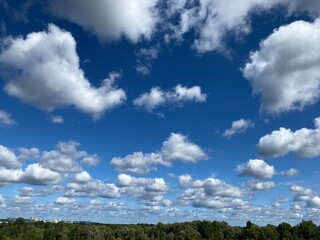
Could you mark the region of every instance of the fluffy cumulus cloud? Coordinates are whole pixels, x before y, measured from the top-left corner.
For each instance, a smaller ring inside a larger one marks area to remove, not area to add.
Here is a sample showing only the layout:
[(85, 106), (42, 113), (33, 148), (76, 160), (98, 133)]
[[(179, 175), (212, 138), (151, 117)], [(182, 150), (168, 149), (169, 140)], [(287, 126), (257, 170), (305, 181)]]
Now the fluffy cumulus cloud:
[(318, 196), (316, 196), (312, 198), (307, 201), (307, 206), (309, 207), (320, 208), (320, 197)]
[(94, 154), (91, 155), (84, 151), (78, 151), (77, 147), (80, 145), (79, 143), (72, 141), (68, 142), (62, 142), (58, 143), (56, 150), (48, 151), (44, 151), (41, 156), (41, 164), (45, 167), (54, 171), (62, 173), (72, 173), (81, 172), (82, 170), (80, 163), (84, 163), (84, 164), (88, 165), (88, 163), (98, 163), (98, 156)]
[(294, 201), (298, 202), (303, 201), (307, 201), (311, 199), (315, 196), (315, 194), (311, 189), (305, 188), (301, 186), (297, 185), (292, 185), (290, 188), (290, 190), (292, 193), (294, 197)]
[(181, 134), (175, 133), (171, 133), (170, 137), (165, 141), (163, 142), (161, 150), (159, 152), (151, 153), (146, 154), (141, 152), (137, 152), (128, 155), (123, 158), (119, 157), (116, 157), (111, 160), (111, 164), (114, 165), (119, 172), (126, 172), (140, 174), (147, 173), (157, 169), (156, 166), (161, 165), (168, 167), (172, 166), (173, 162), (179, 161), (186, 163), (195, 163), (199, 161), (204, 160), (208, 158), (207, 154), (197, 145), (189, 140), (187, 136)]
[(314, 119), (315, 129), (304, 128), (294, 131), (285, 128), (281, 128), (273, 132), (262, 137), (257, 145), (258, 154), (264, 157), (274, 157), (283, 156), (291, 152), (295, 154), (298, 158), (310, 158), (315, 157), (320, 155), (320, 133), (319, 126), (320, 118)]
[(116, 157), (111, 160), (111, 164), (115, 166), (116, 166), (117, 171), (122, 172), (126, 172), (140, 174), (146, 173), (156, 169), (156, 165), (161, 164), (161, 165), (165, 164), (160, 153), (155, 153), (145, 154), (141, 152), (135, 152), (135, 153), (125, 156), (124, 158)]
[[(97, 180), (92, 180), (91, 178), (85, 179), (85, 175), (76, 175), (84, 171), (81, 165), (94, 166), (100, 161), (96, 154), (91, 155), (84, 151), (80, 151), (77, 149), (79, 143), (71, 141), (69, 142), (60, 142), (55, 150), (39, 152), (41, 151), (36, 148), (20, 148), (16, 150), (12, 150), (4, 146), (0, 146), (0, 186), (16, 183), (21, 183), (38, 186), (56, 186), (64, 181), (69, 176), (75, 175), (77, 180), (75, 183), (79, 182), (81, 178), (87, 180), (88, 184), (99, 186), (99, 192), (100, 196), (108, 196), (108, 191), (112, 192), (114, 185), (104, 184)], [(42, 192), (46, 194), (52, 191), (47, 190), (45, 191), (30, 191), (41, 195)], [(79, 192), (88, 187), (83, 185), (81, 189), (73, 188)], [(29, 161), (33, 161), (30, 165)]]
[(230, 185), (219, 179), (213, 178), (209, 178), (202, 180), (196, 179), (192, 179), (192, 177), (186, 174), (179, 177), (179, 185), (185, 189), (183, 193), (178, 196), (178, 200), (180, 204), (185, 205), (190, 205), (194, 207), (198, 207), (218, 209), (223, 209), (232, 207), (236, 208), (240, 206), (247, 205), (247, 203), (240, 198), (243, 194), (242, 190), (234, 186)]
[(0, 178), (0, 185), (6, 185), (12, 183), (26, 183), (26, 184), (42, 186), (42, 185), (57, 184), (61, 179), (60, 174), (49, 169), (44, 168), (40, 165), (38, 164), (32, 164), (28, 166), (27, 165), (26, 169), (8, 169), (1, 167), (0, 170), (1, 177)]
[(178, 176), (179, 184), (179, 185), (181, 188), (185, 188), (186, 186), (191, 185), (192, 181), (193, 183), (193, 178), (188, 174), (184, 174), (186, 175), (182, 175)]
[(262, 160), (258, 159), (254, 159), (254, 160), (251, 159), (245, 164), (238, 165), (236, 170), (239, 176), (248, 176), (253, 177), (257, 179), (270, 178), (272, 178), (275, 173), (276, 175), (276, 172), (274, 166), (268, 164)]
[(240, 40), (251, 32), (251, 16), (258, 13), (269, 10), (273, 8), (281, 7), (285, 9), (289, 15), (299, 12), (308, 12), (310, 16), (319, 16), (320, 6), (319, 1), (313, 0), (304, 1), (296, 0), (271, 0), (267, 1), (259, 0), (247, 0), (241, 1), (233, 0), (226, 2), (222, 0), (211, 0), (213, 1), (203, 0), (196, 1), (190, 0), (169, 0), (167, 15), (169, 19), (178, 20), (178, 24), (173, 24), (171, 20), (168, 28), (170, 33), (165, 35), (165, 40), (170, 41), (173, 39), (181, 41), (184, 34), (190, 31), (195, 31), (195, 39), (193, 44), (193, 48), (200, 53), (211, 51), (219, 51), (227, 52), (225, 44), (227, 38), (231, 35)]
[(76, 42), (70, 33), (63, 30), (53, 24), (49, 24), (48, 31), (29, 33), (25, 39), (21, 37), (15, 38), (7, 38), (0, 54), (0, 66), (6, 80), (5, 91), (10, 95), (18, 98), (31, 105), (46, 111), (51, 111), (57, 108), (72, 106), (81, 111), (97, 117), (101, 116), (104, 112), (113, 108), (123, 103), (126, 98), (124, 91), (114, 86), (116, 80), (121, 76), (117, 73), (111, 73), (108, 78), (102, 81), (101, 86), (97, 88), (90, 84), (79, 65), (79, 58), (76, 51)]
[(16, 169), (21, 167), (22, 165), (22, 163), (19, 158), (15, 153), (14, 151), (4, 146), (0, 145), (0, 167), (2, 167), (10, 169)]
[(6, 126), (11, 126), (15, 124), (16, 122), (12, 119), (10, 114), (3, 110), (0, 110), (0, 124)]
[(140, 108), (142, 108), (149, 112), (151, 112), (155, 109), (162, 106), (169, 105), (182, 105), (186, 102), (205, 102), (207, 98), (206, 94), (202, 93), (200, 86), (194, 86), (190, 88), (183, 86), (179, 84), (173, 89), (169, 91), (164, 91), (158, 87), (153, 87), (149, 93), (145, 93), (141, 95), (133, 101), (134, 105)]
[(191, 142), (188, 138), (188, 137), (181, 134), (173, 133), (171, 133), (171, 135), (167, 140), (163, 142), (163, 145), (161, 151), (162, 156), (165, 162), (170, 162), (179, 161), (187, 163), (195, 163), (203, 159), (207, 159), (208, 157), (204, 151), (197, 145)]
[(60, 174), (49, 169), (47, 169), (43, 167), (39, 164), (31, 164), (26, 168), (24, 173), (22, 175), (20, 181), (32, 185), (43, 185), (56, 184), (59, 182), (60, 178)]
[(297, 21), (285, 26), (283, 26), (276, 30), (267, 38), (261, 42), (259, 50), (251, 53), (250, 60), (245, 66), (243, 70), (243, 74), (251, 83), (254, 93), (261, 94), (261, 110), (273, 114), (277, 114), (297, 109), (300, 110), (306, 106), (314, 103), (318, 101), (320, 94), (320, 82), (319, 78), (320, 72), (320, 49), (317, 47), (320, 40), (320, 18), (311, 23), (303, 21)]
[(250, 128), (254, 127), (254, 125), (251, 121), (250, 119), (238, 119), (240, 120), (233, 121), (232, 124), (231, 128), (230, 128), (226, 130), (225, 131), (222, 136), (226, 138), (230, 138), (235, 135), (245, 132), (248, 128)]
[(290, 168), (290, 169), (279, 172), (280, 175), (291, 176), (297, 176), (299, 174), (299, 170), (292, 168)]
[(268, 181), (266, 182), (253, 182), (249, 184), (250, 188), (255, 191), (265, 190), (268, 189), (273, 188), (275, 187), (275, 183), (272, 181)]
[(171, 205), (171, 201), (164, 198), (164, 196), (170, 188), (163, 178), (140, 178), (134, 177), (130, 175), (124, 174), (118, 174), (118, 184), (119, 190), (123, 195), (137, 200), (147, 206), (166, 206)]
[(62, 0), (48, 0), (52, 13), (55, 15), (75, 23), (94, 34), (101, 40), (116, 40), (124, 36), (130, 40), (136, 42), (143, 37), (147, 39), (150, 38), (158, 21), (158, 15), (156, 7), (158, 0), (133, 0), (129, 1), (123, 0), (111, 1), (99, 0), (95, 0), (94, 3), (84, 0), (73, 0), (66, 2)]
[(116, 198), (120, 197), (120, 195), (119, 188), (114, 184), (104, 183), (103, 181), (99, 180), (93, 179), (88, 172), (84, 171), (76, 174), (73, 181), (69, 182), (67, 186), (67, 191), (65, 192), (65, 196), (70, 197), (96, 197), (98, 196), (104, 198)]
[(174, 28), (174, 32), (176, 36), (181, 38), (183, 34), (191, 30), (195, 30), (196, 36), (193, 46), (198, 52), (217, 51), (221, 51), (225, 49), (224, 40), (229, 33), (233, 33), (236, 37), (247, 35), (251, 31), (249, 15), (256, 10), (270, 9), (275, 4), (276, 0), (267, 1), (255, 0), (238, 1), (234, 0), (227, 3), (222, 0), (217, 0), (209, 1), (205, 0), (195, 1), (173, 1), (169, 1), (173, 9), (172, 13), (174, 16), (179, 13), (180, 20), (179, 25)]

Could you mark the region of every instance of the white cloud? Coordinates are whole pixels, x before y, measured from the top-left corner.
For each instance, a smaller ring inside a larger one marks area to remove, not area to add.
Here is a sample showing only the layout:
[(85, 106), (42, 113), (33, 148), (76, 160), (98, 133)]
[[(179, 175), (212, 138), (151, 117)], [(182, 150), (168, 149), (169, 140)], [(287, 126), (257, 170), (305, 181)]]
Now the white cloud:
[(6, 38), (4, 49), (0, 55), (0, 65), (7, 82), (4, 90), (10, 95), (16, 97), (31, 105), (46, 111), (51, 111), (57, 108), (67, 107), (72, 106), (85, 113), (91, 114), (96, 118), (101, 116), (104, 112), (113, 108), (121, 104), (126, 100), (126, 96), (123, 90), (114, 86), (116, 80), (121, 76), (117, 73), (112, 73), (104, 80), (99, 88), (92, 86), (89, 81), (85, 78), (83, 70), (79, 67), (79, 58), (76, 51), (76, 42), (70, 33), (63, 30), (53, 24), (49, 24), (48, 31), (30, 33), (24, 40), (22, 37), (14, 38)]
[(194, 30), (196, 34), (196, 38), (194, 41), (193, 46), (198, 52), (202, 53), (210, 51), (224, 51), (225, 49), (224, 41), (227, 35), (231, 33), (238, 38), (249, 34), (251, 30), (250, 21), (250, 17), (251, 13), (261, 10), (266, 10), (272, 8), (277, 1), (275, 0), (268, 1), (254, 0), (250, 0), (240, 1), (234, 0), (227, 2), (220, 0), (211, 0), (213, 1), (201, 0), (196, 2), (192, 1), (180, 1), (177, 3), (173, 0), (169, 1), (174, 8), (170, 12), (175, 14), (179, 13), (180, 20), (179, 25), (175, 29), (175, 34), (178, 39), (187, 32)]
[(111, 163), (112, 165), (116, 166), (117, 171), (122, 172), (126, 172), (140, 174), (146, 173), (151, 171), (156, 170), (156, 165), (161, 164), (163, 166), (164, 162), (161, 155), (162, 154), (156, 153), (145, 154), (141, 152), (136, 152), (128, 155), (123, 158), (118, 157), (112, 158)]
[(54, 116), (52, 116), (51, 120), (53, 123), (60, 124), (64, 122), (64, 120), (62, 116), (58, 115)]
[(62, 193), (64, 188), (60, 185), (50, 185), (48, 186), (38, 188), (40, 187), (38, 187), (36, 188), (28, 186), (22, 188), (18, 190), (19, 192), (19, 196), (26, 197), (43, 197)]
[(35, 148), (31, 148), (29, 149), (22, 147), (17, 150), (19, 150), (19, 154), (18, 158), (20, 161), (24, 161), (25, 160), (30, 159), (34, 160), (39, 158), (40, 154), (40, 153), (39, 149)]
[(115, 184), (111, 183), (104, 183), (103, 181), (99, 180), (93, 179), (88, 172), (84, 171), (76, 174), (74, 179), (75, 180), (67, 184), (67, 191), (65, 192), (65, 196), (72, 197), (95, 197), (97, 196), (105, 198), (116, 198), (120, 197), (120, 194), (119, 189)]
[(231, 122), (233, 123), (232, 124), (231, 128), (230, 128), (226, 130), (225, 131), (222, 136), (226, 138), (230, 138), (234, 135), (236, 135), (244, 132), (249, 128), (253, 128), (254, 126), (250, 119), (240, 119), (236, 121)]
[(16, 169), (21, 167), (22, 166), (22, 162), (20, 161), (19, 160), (15, 153), (11, 150), (4, 146), (0, 145), (0, 167), (2, 167), (10, 169)]
[(171, 188), (167, 184), (163, 178), (139, 178), (135, 177), (125, 174), (118, 174), (118, 183), (119, 191), (125, 196), (129, 197), (134, 198), (141, 202), (147, 206), (152, 206), (171, 205), (171, 202), (162, 196)]
[(315, 157), (320, 155), (320, 139), (319, 120), (320, 118), (316, 118), (314, 122), (316, 129), (311, 129), (303, 128), (296, 131), (291, 131), (290, 129), (282, 128), (264, 136), (260, 139), (257, 145), (257, 149), (260, 156), (267, 157), (274, 157), (283, 156), (291, 152), (295, 154), (297, 157), (310, 158)]
[(33, 185), (42, 185), (57, 184), (60, 180), (60, 174), (49, 169), (44, 169), (41, 165), (37, 164), (31, 164), (26, 168), (24, 173), (21, 177), (21, 182), (27, 183)]
[(314, 193), (311, 189), (305, 188), (301, 186), (297, 185), (292, 185), (290, 188), (290, 190), (292, 193), (294, 197), (294, 201), (298, 202), (301, 201), (307, 201), (311, 199), (314, 195)]
[(137, 62), (135, 68), (137, 72), (138, 73), (142, 75), (147, 75), (151, 73), (152, 67), (152, 61), (154, 60), (158, 57), (159, 51), (159, 47), (153, 47), (149, 48), (142, 48), (136, 53), (138, 60), (137, 58)]
[[(250, 60), (245, 66), (243, 70), (243, 74), (251, 83), (254, 93), (261, 94), (261, 110), (268, 112), (266, 113), (277, 114), (293, 110), (302, 110), (305, 106), (313, 104), (318, 101), (320, 94), (320, 82), (319, 78), (320, 72), (320, 51), (317, 46), (320, 39), (320, 18), (313, 23), (302, 21), (297, 21), (277, 29), (267, 38), (261, 42), (259, 50), (250, 54)], [(302, 41), (305, 44), (301, 45)]]
[(171, 90), (166, 92), (162, 90), (158, 87), (153, 87), (149, 93), (144, 93), (137, 98), (133, 101), (134, 105), (140, 108), (144, 108), (146, 111), (151, 112), (156, 108), (163, 106), (172, 104), (173, 105), (182, 105), (186, 102), (205, 102), (207, 98), (207, 95), (201, 92), (201, 88), (198, 86), (194, 86), (190, 88), (183, 86), (179, 84), (175, 88)]
[(238, 165), (236, 170), (239, 176), (248, 176), (253, 177), (257, 179), (268, 178), (272, 178), (274, 174), (277, 174), (273, 165), (269, 165), (265, 162), (262, 160), (258, 159), (254, 159), (254, 160), (251, 159), (245, 164)]
[(17, 123), (12, 119), (10, 114), (9, 114), (5, 111), (4, 110), (0, 110), (0, 124), (7, 126), (11, 126), (15, 124)]
[(280, 172), (279, 174), (289, 176), (297, 176), (299, 174), (299, 170), (292, 168), (288, 169), (290, 170), (285, 170)]
[[(261, 0), (245, 0), (241, 1), (235, 0), (231, 0), (227, 2), (222, 0), (201, 0), (197, 1), (187, 0), (169, 0), (167, 14), (170, 20), (166, 19), (169, 31), (164, 37), (167, 43), (174, 39), (182, 41), (184, 34), (191, 31), (195, 31), (195, 39), (192, 47), (198, 52), (203, 53), (213, 51), (223, 52), (228, 54), (225, 43), (227, 39), (231, 36), (237, 39), (241, 39), (251, 32), (251, 17), (264, 11), (268, 11), (273, 8), (282, 7), (287, 10), (288, 16), (296, 13), (305, 11), (309, 13), (313, 16), (318, 16), (320, 11), (320, 5), (318, 1), (314, 0), (303, 1), (297, 0), (271, 0), (267, 1)], [(178, 19), (178, 24), (172, 23)]]
[(161, 154), (164, 161), (170, 163), (175, 161), (179, 161), (187, 163), (195, 163), (201, 160), (205, 159), (209, 158), (208, 157), (204, 151), (197, 145), (191, 142), (188, 138), (188, 137), (181, 134), (173, 133), (171, 133), (171, 135), (164, 143), (163, 141), (163, 145), (161, 149)]
[(16, 196), (11, 199), (13, 200), (11, 200), (13, 205), (24, 205), (29, 204), (33, 202), (32, 199), (33, 198), (27, 197)]
[(32, 185), (43, 185), (56, 184), (61, 180), (60, 175), (59, 173), (52, 171), (49, 169), (43, 168), (41, 165), (37, 164), (32, 164), (27, 166), (24, 170), (22, 169), (5, 169), (7, 168), (0, 167), (0, 185), (4, 184), (15, 183), (24, 183)]
[(124, 36), (133, 42), (137, 42), (141, 38), (150, 38), (158, 21), (157, 11), (155, 8), (157, 4), (158, 0), (130, 0), (132, 1), (121, 0), (113, 1), (97, 0), (93, 3), (85, 0), (69, 0), (67, 3), (62, 0), (49, 0), (51, 10), (54, 14), (77, 24), (94, 34), (101, 40), (116, 40)]
[(77, 202), (73, 199), (68, 198), (64, 197), (60, 197), (56, 199), (55, 204), (62, 204), (60, 205), (68, 204), (72, 204)]
[(272, 181), (268, 181), (266, 182), (258, 182), (250, 184), (250, 186), (252, 189), (253, 190), (262, 190), (269, 189), (275, 187), (275, 183)]
[(145, 154), (141, 152), (137, 152), (128, 155), (123, 158), (116, 157), (111, 160), (111, 164), (114, 165), (119, 172), (127, 172), (131, 173), (142, 174), (147, 173), (151, 171), (157, 170), (156, 165), (162, 165), (168, 167), (172, 166), (173, 162), (178, 161), (186, 163), (195, 163), (201, 160), (209, 159), (204, 151), (197, 145), (193, 143), (189, 140), (187, 136), (180, 134), (175, 133), (171, 133), (170, 137), (165, 141), (163, 142), (162, 147), (160, 152), (153, 153), (149, 153)]
[(73, 141), (63, 142), (58, 143), (57, 150), (48, 151), (44, 151), (41, 156), (41, 163), (44, 167), (56, 172), (65, 173), (72, 173), (81, 172), (82, 170), (79, 163), (92, 164), (98, 162), (98, 158), (97, 155), (90, 155), (84, 151), (78, 151), (77, 148), (80, 144)]
[(23, 171), (20, 169), (8, 169), (1, 167), (0, 170), (0, 185), (4, 185), (10, 183), (16, 183), (21, 181), (23, 175)]
[(186, 174), (184, 175), (180, 175), (178, 178), (179, 182), (179, 186), (182, 188), (184, 188), (189, 185), (193, 182), (193, 178), (190, 175)]
[(80, 162), (83, 164), (84, 164), (89, 167), (93, 167), (98, 165), (100, 161), (99, 160), (98, 156), (94, 154), (95, 155), (88, 156), (83, 158)]
[(163, 178), (139, 178), (135, 177), (125, 174), (119, 174), (118, 177), (119, 186), (122, 187), (128, 187), (132, 188), (136, 187), (140, 187), (142, 186), (146, 191), (151, 192), (166, 192), (169, 188)]
[(243, 195), (242, 191), (238, 188), (231, 185), (227, 184), (223, 181), (219, 179), (211, 178), (209, 178), (204, 181), (198, 180), (194, 183), (193, 187), (199, 187), (204, 188), (204, 192), (205, 192), (207, 196), (211, 196), (230, 197), (240, 197)]
[(320, 197), (316, 196), (308, 200), (307, 201), (307, 206), (310, 207), (319, 208), (320, 206)]
[(239, 198), (243, 195), (243, 191), (235, 186), (230, 185), (219, 179), (213, 178), (209, 178), (202, 180), (197, 179), (193, 180), (191, 176), (187, 175), (183, 175), (179, 177), (180, 183), (183, 188), (188, 187), (182, 194), (178, 196), (179, 203), (183, 205), (191, 205), (194, 207), (199, 207), (219, 209), (223, 209), (231, 207), (236, 208), (242, 205), (246, 205), (247, 203)]

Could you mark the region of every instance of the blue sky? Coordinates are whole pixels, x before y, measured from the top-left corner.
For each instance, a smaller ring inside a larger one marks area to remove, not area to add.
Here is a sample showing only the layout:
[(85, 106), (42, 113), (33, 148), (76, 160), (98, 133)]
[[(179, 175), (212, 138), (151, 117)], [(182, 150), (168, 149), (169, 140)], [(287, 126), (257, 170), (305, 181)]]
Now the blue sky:
[(0, 0), (0, 67), (1, 71), (0, 118), (0, 217), (37, 217), (43, 219), (84, 220), (113, 223), (122, 223), (191, 221), (197, 219), (222, 220), (234, 225), (244, 225), (247, 219), (259, 224), (287, 222), (295, 224), (304, 219), (310, 219), (319, 224), (320, 202), (319, 176), (320, 134), (319, 102), (320, 92), (320, 18), (320, 3), (315, 0), (268, 0), (200, 1), (190, 0), (123, 0), (111, 1), (97, 0), (89, 3), (83, 0), (10, 1)]

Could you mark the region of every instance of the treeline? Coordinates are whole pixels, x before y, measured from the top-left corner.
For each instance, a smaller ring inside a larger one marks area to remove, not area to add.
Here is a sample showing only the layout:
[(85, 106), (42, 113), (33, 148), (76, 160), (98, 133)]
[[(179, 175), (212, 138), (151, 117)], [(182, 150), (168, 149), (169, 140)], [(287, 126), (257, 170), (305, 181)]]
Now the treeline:
[(23, 218), (19, 218), (14, 221), (0, 224), (0, 240), (88, 240), (169, 240), (320, 240), (320, 227), (315, 224), (311, 221), (303, 221), (294, 227), (287, 223), (282, 223), (277, 226), (269, 225), (261, 227), (248, 221), (245, 227), (236, 227), (230, 226), (225, 222), (221, 222), (215, 221), (211, 222), (207, 221), (197, 221), (182, 223), (165, 224), (159, 223), (155, 225), (145, 224), (128, 225), (104, 224), (64, 223), (66, 222), (52, 223), (44, 222), (40, 221), (36, 222), (26, 222)]

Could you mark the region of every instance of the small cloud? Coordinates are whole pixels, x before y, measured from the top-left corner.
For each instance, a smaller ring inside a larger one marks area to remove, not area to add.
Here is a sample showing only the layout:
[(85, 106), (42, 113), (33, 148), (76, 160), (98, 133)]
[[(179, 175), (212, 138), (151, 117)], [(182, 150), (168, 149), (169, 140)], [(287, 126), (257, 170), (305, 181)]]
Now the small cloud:
[(154, 109), (163, 106), (171, 104), (174, 105), (182, 105), (186, 102), (206, 102), (207, 98), (206, 94), (202, 93), (200, 86), (194, 86), (190, 88), (182, 86), (180, 83), (179, 85), (167, 92), (158, 87), (153, 87), (149, 93), (144, 93), (134, 100), (133, 103), (136, 107), (142, 108), (151, 113)]
[(54, 116), (52, 116), (51, 121), (56, 124), (59, 124), (64, 123), (64, 118), (62, 116), (58, 115)]
[(11, 118), (11, 114), (10, 114), (3, 110), (0, 110), (0, 124), (3, 125), (7, 126), (11, 126), (15, 124), (17, 123)]
[(290, 170), (285, 170), (280, 172), (279, 174), (281, 175), (290, 176), (297, 176), (299, 174), (299, 170), (292, 168), (288, 169)]
[(150, 48), (143, 48), (139, 50), (136, 54), (138, 58), (137, 61), (135, 68), (137, 72), (138, 73), (142, 75), (147, 75), (151, 73), (152, 67), (152, 61), (158, 58), (159, 51), (158, 47), (152, 47)]
[(76, 202), (74, 199), (72, 199), (64, 197), (59, 197), (59, 199), (58, 197), (54, 203), (59, 205), (72, 204)]
[(265, 182), (253, 182), (249, 184), (250, 188), (254, 191), (260, 191), (273, 188), (275, 187), (275, 183), (272, 181), (269, 181)]
[(231, 128), (230, 128), (226, 130), (225, 131), (222, 136), (228, 139), (235, 135), (237, 135), (246, 131), (247, 129), (252, 128), (254, 127), (254, 123), (252, 123), (250, 119), (239, 119), (241, 120), (233, 121), (232, 124)]

